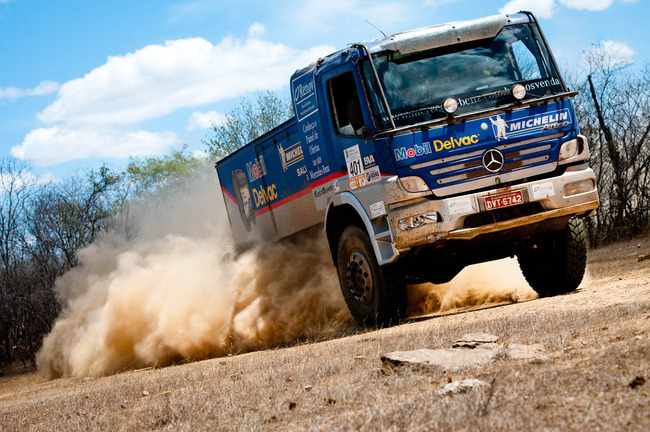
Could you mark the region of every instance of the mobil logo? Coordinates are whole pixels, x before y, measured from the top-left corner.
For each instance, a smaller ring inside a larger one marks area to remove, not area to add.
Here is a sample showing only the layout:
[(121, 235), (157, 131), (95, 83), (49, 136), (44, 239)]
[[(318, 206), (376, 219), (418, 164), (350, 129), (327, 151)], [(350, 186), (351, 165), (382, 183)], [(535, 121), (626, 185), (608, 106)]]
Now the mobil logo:
[(394, 155), (396, 161), (400, 161), (417, 157), (432, 153), (430, 143), (426, 142), (420, 144), (415, 144), (410, 147), (401, 147), (394, 149)]

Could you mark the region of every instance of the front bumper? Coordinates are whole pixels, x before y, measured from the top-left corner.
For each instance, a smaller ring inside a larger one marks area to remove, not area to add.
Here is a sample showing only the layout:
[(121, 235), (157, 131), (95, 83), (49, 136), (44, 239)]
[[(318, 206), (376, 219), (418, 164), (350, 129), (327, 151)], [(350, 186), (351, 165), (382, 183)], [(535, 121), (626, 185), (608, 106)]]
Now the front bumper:
[[(548, 220), (587, 215), (597, 208), (599, 203), (595, 175), (585, 164), (578, 167), (571, 167), (561, 176), (521, 184), (507, 188), (469, 194), (446, 199), (436, 200), (422, 199), (404, 206), (394, 205), (389, 209), (388, 216), (395, 249), (401, 254), (412, 248), (431, 244), (441, 240), (470, 240), (483, 235), (537, 225)], [(486, 223), (480, 226), (466, 227), (465, 220), (470, 216), (486, 212), (485, 197), (498, 195), (515, 191), (521, 191), (525, 204), (538, 203), (539, 212), (498, 222)], [(437, 214), (437, 221), (428, 220), (420, 226), (404, 229), (404, 224), (400, 225), (399, 221), (423, 214)], [(574, 185), (581, 185), (577, 192)]]

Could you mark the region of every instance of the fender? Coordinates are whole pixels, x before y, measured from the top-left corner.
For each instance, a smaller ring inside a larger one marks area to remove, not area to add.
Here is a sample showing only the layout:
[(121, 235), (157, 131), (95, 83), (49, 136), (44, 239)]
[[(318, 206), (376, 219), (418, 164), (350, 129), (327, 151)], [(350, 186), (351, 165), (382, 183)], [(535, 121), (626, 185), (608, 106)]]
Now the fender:
[[(344, 205), (350, 206), (356, 213), (362, 222), (368, 234), (379, 264), (383, 265), (395, 262), (399, 256), (399, 252), (395, 248), (386, 215), (371, 220), (363, 206), (355, 195), (348, 191), (335, 195), (331, 198), (326, 210), (325, 217), (325, 221), (323, 231), (327, 236), (330, 210), (336, 207)], [(330, 250), (334, 263), (335, 255), (335, 251)]]

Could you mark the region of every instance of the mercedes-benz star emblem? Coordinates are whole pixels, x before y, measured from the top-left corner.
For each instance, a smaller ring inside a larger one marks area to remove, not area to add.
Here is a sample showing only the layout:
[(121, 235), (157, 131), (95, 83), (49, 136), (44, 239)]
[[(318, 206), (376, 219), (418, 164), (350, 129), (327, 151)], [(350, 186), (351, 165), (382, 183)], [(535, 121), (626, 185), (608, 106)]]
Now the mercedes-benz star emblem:
[(499, 171), (503, 168), (504, 164), (504, 158), (503, 154), (499, 151), (495, 149), (491, 149), (483, 154), (482, 160), (483, 166), (490, 172), (495, 173)]

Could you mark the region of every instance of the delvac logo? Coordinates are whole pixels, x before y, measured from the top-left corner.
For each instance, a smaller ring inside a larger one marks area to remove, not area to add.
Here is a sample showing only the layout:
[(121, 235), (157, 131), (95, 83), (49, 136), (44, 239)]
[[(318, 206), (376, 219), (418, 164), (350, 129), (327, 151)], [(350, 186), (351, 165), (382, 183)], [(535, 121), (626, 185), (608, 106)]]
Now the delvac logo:
[(412, 147), (401, 147), (394, 150), (395, 160), (399, 161), (438, 152), (475, 144), (479, 143), (479, 135), (475, 134), (476, 135), (468, 135), (457, 138), (451, 137), (444, 139), (433, 140), (431, 143), (425, 142), (420, 145), (416, 144)]

